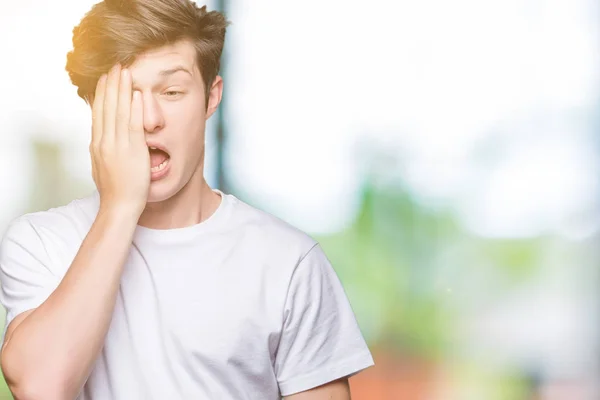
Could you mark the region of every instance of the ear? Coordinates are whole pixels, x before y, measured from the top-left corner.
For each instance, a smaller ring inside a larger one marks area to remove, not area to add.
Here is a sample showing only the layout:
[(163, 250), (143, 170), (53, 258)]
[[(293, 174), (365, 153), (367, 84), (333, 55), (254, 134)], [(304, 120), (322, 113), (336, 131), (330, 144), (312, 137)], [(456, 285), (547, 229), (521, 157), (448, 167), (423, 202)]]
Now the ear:
[(209, 92), (207, 108), (206, 115), (207, 120), (212, 116), (217, 109), (220, 103), (222, 98), (223, 86), (223, 81), (220, 76), (216, 76), (213, 82)]

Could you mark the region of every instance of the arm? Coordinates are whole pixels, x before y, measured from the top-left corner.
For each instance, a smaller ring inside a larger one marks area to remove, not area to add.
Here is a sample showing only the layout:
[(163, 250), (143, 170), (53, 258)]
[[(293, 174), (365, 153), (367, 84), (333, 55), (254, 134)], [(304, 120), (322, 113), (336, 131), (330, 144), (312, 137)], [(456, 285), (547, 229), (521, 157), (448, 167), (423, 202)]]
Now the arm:
[(56, 290), (37, 308), (19, 315), (9, 325), (2, 350), (1, 365), (9, 387), (17, 399), (74, 399), (82, 387), (100, 350), (111, 319), (122, 269), (137, 221), (115, 214), (105, 213), (98, 216), (68, 271)]
[(304, 392), (299, 393), (284, 397), (284, 400), (351, 400), (348, 378), (343, 378)]
[[(97, 217), (60, 284), (34, 308), (14, 318), (8, 327), (0, 362), (11, 391), (20, 400), (46, 399), (51, 400), (74, 399), (81, 390), (101, 349), (111, 321), (123, 267), (129, 251), (138, 220), (146, 204), (150, 181), (150, 162), (143, 124), (143, 104), (139, 93), (132, 94), (132, 84), (130, 72), (117, 66), (98, 80), (92, 112), (92, 142), (90, 146), (93, 176), (100, 195), (100, 207)], [(0, 261), (4, 277), (9, 279), (2, 284), (8, 297), (21, 292), (28, 282), (18, 276), (20, 263), (25, 257), (36, 258), (33, 252), (15, 238), (12, 246), (7, 245)], [(18, 299), (21, 308), (25, 300)]]
[(349, 399), (348, 378), (373, 365), (372, 357), (361, 333), (352, 309), (337, 275), (320, 246), (316, 244), (299, 262), (292, 274), (283, 311), (284, 321), (276, 355), (274, 369), (282, 396), (287, 399), (304, 400), (336, 399), (345, 400)]

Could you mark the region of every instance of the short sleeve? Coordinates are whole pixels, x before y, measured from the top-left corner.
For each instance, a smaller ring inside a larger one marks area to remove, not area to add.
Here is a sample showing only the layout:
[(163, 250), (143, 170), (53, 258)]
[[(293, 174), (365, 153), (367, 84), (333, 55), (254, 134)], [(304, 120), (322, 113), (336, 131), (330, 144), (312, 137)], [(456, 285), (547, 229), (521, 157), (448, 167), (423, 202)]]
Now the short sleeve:
[(317, 243), (297, 266), (290, 283), (284, 310), (284, 324), (275, 360), (275, 372), (282, 397), (314, 388), (340, 378), (351, 376), (364, 369), (373, 365), (373, 359), (360, 330), (348, 299), (337, 275), (321, 247)]
[(6, 322), (2, 334), (3, 342), (6, 329), (15, 317), (25, 311), (36, 308), (44, 302), (59, 284), (60, 280), (51, 271), (49, 264), (48, 256), (38, 232), (28, 219), (24, 216), (17, 219), (11, 223), (2, 238), (0, 245), (0, 303), (6, 310)]

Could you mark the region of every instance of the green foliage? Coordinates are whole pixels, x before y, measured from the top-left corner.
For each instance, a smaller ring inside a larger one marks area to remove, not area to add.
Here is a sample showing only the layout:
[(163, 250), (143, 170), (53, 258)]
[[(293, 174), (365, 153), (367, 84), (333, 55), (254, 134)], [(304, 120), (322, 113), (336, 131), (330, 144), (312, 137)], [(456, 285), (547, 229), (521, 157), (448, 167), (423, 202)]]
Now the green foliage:
[(370, 343), (391, 345), (406, 352), (415, 353), (428, 358), (440, 357), (450, 342), (450, 335), (457, 311), (447, 302), (448, 293), (439, 283), (439, 276), (449, 269), (460, 269), (462, 273), (468, 273), (469, 269), (489, 262), (512, 282), (517, 283), (530, 277), (539, 262), (542, 246), (539, 241), (525, 240), (504, 241), (474, 237), (461, 227), (451, 210), (424, 206), (408, 191), (400, 187), (378, 188), (365, 184), (360, 212), (353, 224), (343, 231), (332, 235), (318, 238), (340, 276), (364, 333)]
[(517, 283), (531, 276), (536, 270), (542, 254), (540, 250), (543, 246), (542, 240), (500, 240), (484, 242), (480, 244), (479, 248), (482, 257), (489, 260), (493, 260), (494, 263), (505, 272), (505, 274), (513, 283)]

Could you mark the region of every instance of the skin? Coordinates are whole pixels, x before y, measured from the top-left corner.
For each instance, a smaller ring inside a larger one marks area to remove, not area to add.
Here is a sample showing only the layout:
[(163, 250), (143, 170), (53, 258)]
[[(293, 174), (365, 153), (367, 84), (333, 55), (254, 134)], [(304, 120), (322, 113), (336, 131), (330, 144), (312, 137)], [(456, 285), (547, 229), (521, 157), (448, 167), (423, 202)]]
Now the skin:
[[(168, 175), (162, 179), (151, 182), (145, 207), (139, 221), (140, 225), (160, 229), (182, 227), (199, 223), (214, 212), (220, 203), (220, 196), (212, 191), (204, 179), (204, 151), (206, 121), (214, 114), (221, 100), (223, 87), (222, 79), (218, 76), (212, 84), (207, 105), (203, 80), (195, 61), (196, 53), (192, 45), (184, 41), (171, 46), (167, 46), (141, 55), (130, 68), (133, 79), (133, 89), (142, 92), (144, 117), (144, 127), (147, 141), (157, 142), (165, 147), (170, 156)], [(160, 71), (178, 70), (163, 76)]]
[(310, 390), (289, 396), (283, 398), (287, 400), (351, 400), (350, 389), (348, 379), (344, 377), (344, 379), (337, 380)]
[[(212, 82), (207, 102), (201, 74), (195, 63), (195, 50), (189, 42), (184, 41), (143, 53), (126, 69), (115, 66), (99, 80), (92, 103), (92, 137), (90, 148), (94, 181), (100, 194), (100, 207), (97, 217), (61, 283), (42, 305), (17, 316), (8, 327), (0, 361), (5, 378), (16, 399), (74, 399), (85, 383), (100, 352), (111, 320), (123, 268), (137, 225), (158, 229), (179, 228), (199, 223), (208, 218), (220, 204), (220, 196), (212, 191), (204, 179), (204, 145), (206, 121), (216, 110), (221, 100), (223, 84), (219, 76)], [(286, 397), (293, 400), (351, 399), (347, 380), (342, 379), (305, 392)], [(149, 143), (165, 148), (170, 156), (168, 173), (160, 179), (151, 180)]]

